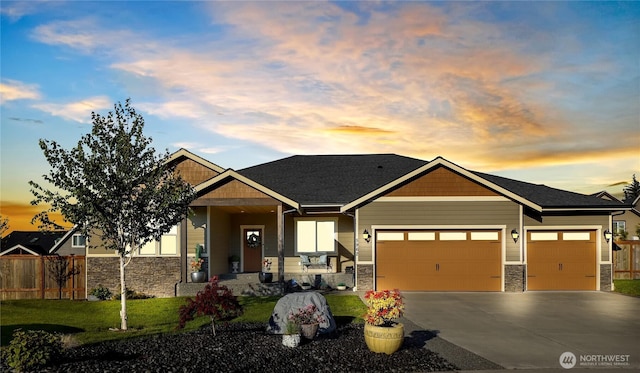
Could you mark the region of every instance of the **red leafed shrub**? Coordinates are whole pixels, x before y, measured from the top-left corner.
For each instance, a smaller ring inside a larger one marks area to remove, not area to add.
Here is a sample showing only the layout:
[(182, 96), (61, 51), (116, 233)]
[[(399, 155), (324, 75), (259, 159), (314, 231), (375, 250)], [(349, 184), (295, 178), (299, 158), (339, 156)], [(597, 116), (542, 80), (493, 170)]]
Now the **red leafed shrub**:
[(241, 315), (243, 311), (242, 307), (230, 289), (223, 285), (220, 285), (217, 276), (213, 276), (203, 290), (199, 291), (194, 299), (187, 298), (187, 304), (179, 307), (179, 322), (178, 329), (184, 328), (187, 322), (194, 319), (197, 316), (208, 315), (211, 319), (213, 335), (215, 336), (215, 322), (220, 321), (229, 320)]

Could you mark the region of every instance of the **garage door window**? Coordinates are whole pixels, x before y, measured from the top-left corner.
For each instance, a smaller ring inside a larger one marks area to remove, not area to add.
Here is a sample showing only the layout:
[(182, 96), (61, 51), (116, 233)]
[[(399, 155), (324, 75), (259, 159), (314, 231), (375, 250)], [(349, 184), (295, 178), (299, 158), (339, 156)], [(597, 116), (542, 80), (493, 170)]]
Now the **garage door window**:
[(380, 241), (404, 241), (404, 233), (402, 232), (380, 232), (378, 233), (377, 234), (377, 239)]
[(558, 233), (556, 232), (531, 232), (531, 233), (530, 237), (531, 241), (554, 241), (558, 240)]
[(590, 233), (588, 232), (564, 232), (563, 235), (563, 240), (568, 241), (589, 241), (590, 239)]
[(467, 239), (467, 233), (465, 232), (440, 232), (440, 240), (443, 241), (462, 241)]
[(435, 232), (409, 232), (408, 235), (408, 240), (411, 241), (434, 241), (435, 239)]
[(497, 241), (499, 240), (499, 236), (498, 232), (471, 232), (471, 240), (484, 241)]

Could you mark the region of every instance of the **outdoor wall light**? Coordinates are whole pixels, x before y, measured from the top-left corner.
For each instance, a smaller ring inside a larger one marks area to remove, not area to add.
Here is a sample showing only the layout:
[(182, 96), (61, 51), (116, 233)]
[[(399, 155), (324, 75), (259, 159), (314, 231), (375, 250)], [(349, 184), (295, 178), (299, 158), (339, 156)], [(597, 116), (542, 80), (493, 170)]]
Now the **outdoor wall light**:
[(365, 229), (362, 235), (362, 238), (368, 243), (370, 242), (371, 238), (371, 237), (367, 229)]
[(609, 243), (612, 237), (612, 234), (610, 230), (608, 229), (607, 228), (604, 232), (604, 237), (607, 243)]
[(518, 231), (514, 228), (511, 232), (511, 236), (514, 241), (514, 243), (518, 243), (517, 242), (519, 238), (519, 234)]

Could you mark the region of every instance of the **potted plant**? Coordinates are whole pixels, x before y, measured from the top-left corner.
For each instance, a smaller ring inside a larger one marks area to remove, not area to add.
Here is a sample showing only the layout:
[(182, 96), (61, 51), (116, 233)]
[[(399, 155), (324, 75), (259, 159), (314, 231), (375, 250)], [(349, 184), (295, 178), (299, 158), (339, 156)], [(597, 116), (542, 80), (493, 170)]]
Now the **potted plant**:
[(204, 262), (204, 259), (200, 258), (196, 258), (192, 259), (190, 264), (191, 272), (191, 278), (192, 282), (197, 283), (201, 283), (205, 282), (206, 276), (205, 272), (202, 271), (202, 266)]
[(203, 249), (202, 245), (196, 243), (195, 250), (195, 258), (191, 261), (190, 265), (191, 271), (191, 281), (197, 283), (201, 283), (205, 282), (206, 278), (206, 272), (202, 271), (202, 267), (204, 263), (204, 259), (201, 258), (202, 249)]
[(291, 347), (297, 347), (300, 343), (301, 339), (299, 331), (299, 326), (292, 322), (287, 322), (285, 331), (282, 342), (284, 346)]
[(341, 283), (338, 283), (336, 288), (338, 288), (336, 289), (342, 291), (346, 290), (346, 284), (344, 282), (340, 282)]
[(263, 260), (263, 269), (259, 274), (259, 279), (261, 283), (271, 283), (273, 279), (273, 274), (269, 271), (271, 270), (272, 260), (267, 258), (266, 258), (264, 259)]
[(238, 273), (239, 269), (240, 257), (237, 255), (234, 254), (229, 257), (229, 262), (231, 263), (232, 267), (232, 273)]
[(367, 307), (367, 312), (364, 317), (365, 321), (365, 341), (369, 349), (373, 352), (391, 354), (398, 350), (402, 344), (404, 336), (404, 325), (395, 321), (395, 320), (403, 316), (405, 306), (400, 291), (396, 289), (395, 290), (369, 291), (365, 292), (365, 303)]
[(295, 311), (290, 313), (287, 321), (299, 325), (302, 336), (308, 339), (313, 339), (317, 332), (320, 323), (324, 322), (325, 318), (314, 304), (310, 304)]

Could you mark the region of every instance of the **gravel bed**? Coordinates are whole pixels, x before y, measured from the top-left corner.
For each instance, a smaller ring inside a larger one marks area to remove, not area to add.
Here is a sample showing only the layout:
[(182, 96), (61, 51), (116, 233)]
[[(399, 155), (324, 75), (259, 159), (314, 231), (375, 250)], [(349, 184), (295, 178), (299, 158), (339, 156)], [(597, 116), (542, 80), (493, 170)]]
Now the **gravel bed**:
[(189, 332), (98, 343), (69, 349), (65, 352), (64, 363), (45, 368), (43, 372), (185, 372), (293, 372), (297, 373), (312, 372), (420, 372), (457, 370), (456, 366), (425, 347), (426, 340), (416, 337), (408, 337), (399, 351), (389, 356), (370, 352), (365, 345), (363, 334), (363, 325), (351, 324), (340, 326), (332, 336), (319, 336), (311, 341), (304, 341), (298, 348), (289, 348), (282, 345), (282, 336), (265, 333), (265, 325), (261, 323), (217, 324), (217, 334), (214, 338), (209, 327)]

